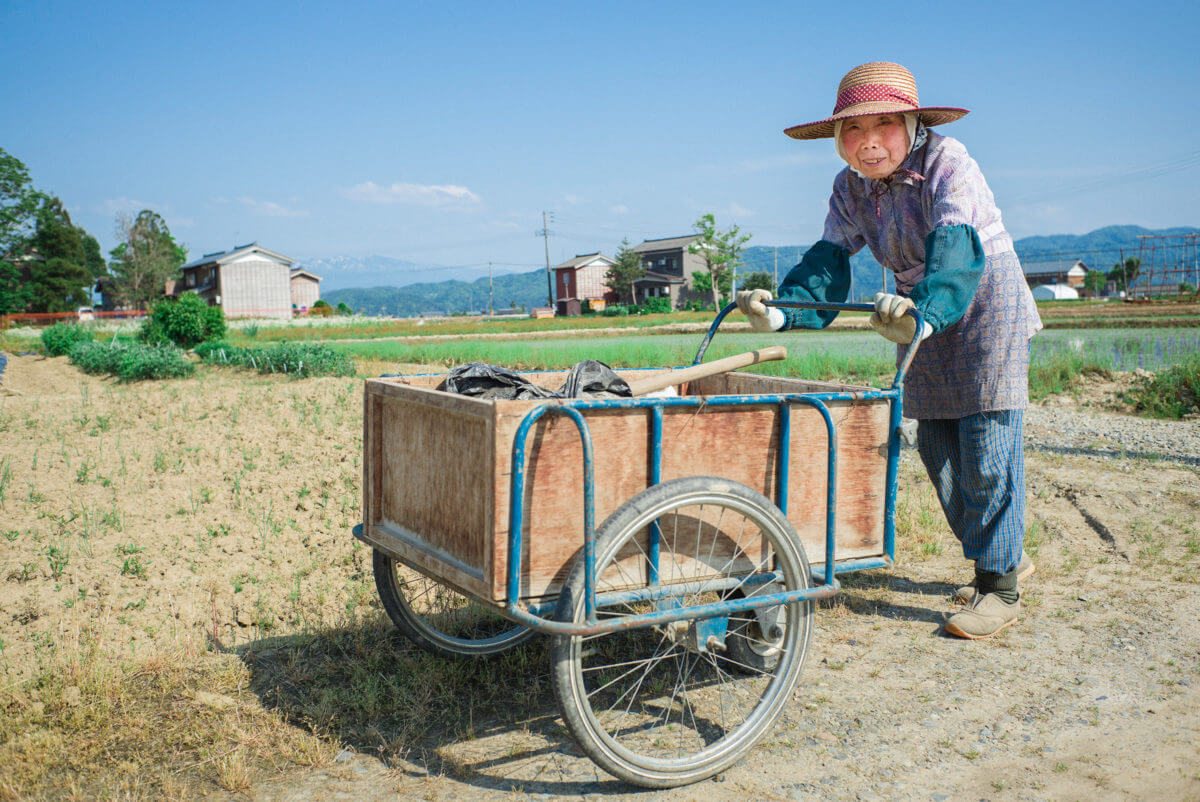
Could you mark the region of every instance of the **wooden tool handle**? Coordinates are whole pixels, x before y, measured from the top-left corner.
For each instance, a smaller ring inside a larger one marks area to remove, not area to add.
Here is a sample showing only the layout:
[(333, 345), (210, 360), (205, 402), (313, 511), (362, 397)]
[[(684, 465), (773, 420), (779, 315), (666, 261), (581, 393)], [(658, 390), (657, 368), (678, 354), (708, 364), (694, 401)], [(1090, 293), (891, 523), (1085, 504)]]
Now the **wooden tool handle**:
[(709, 362), (630, 381), (629, 385), (633, 396), (639, 396), (686, 382), (742, 368), (762, 362), (786, 359), (787, 354), (785, 346), (775, 345)]

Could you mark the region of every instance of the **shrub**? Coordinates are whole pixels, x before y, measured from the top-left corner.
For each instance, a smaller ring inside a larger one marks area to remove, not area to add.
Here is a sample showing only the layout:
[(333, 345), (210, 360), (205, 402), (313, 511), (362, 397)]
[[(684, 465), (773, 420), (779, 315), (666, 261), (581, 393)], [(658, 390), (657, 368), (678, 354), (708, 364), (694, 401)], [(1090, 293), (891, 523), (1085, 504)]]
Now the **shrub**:
[(601, 315), (611, 317), (618, 316), (627, 316), (630, 312), (630, 307), (618, 304), (606, 306)]
[(348, 306), (345, 302), (339, 302), (336, 308), (338, 315), (345, 316), (349, 316), (353, 314), (352, 308)]
[(41, 339), (45, 352), (51, 356), (60, 356), (68, 354), (77, 343), (92, 341), (94, 336), (93, 331), (89, 328), (73, 323), (67, 323), (59, 322), (42, 331)]
[(69, 355), (70, 361), (86, 373), (95, 375), (116, 373), (116, 365), (121, 353), (129, 347), (124, 343), (107, 344), (92, 342), (77, 343), (71, 350)]
[(1181, 363), (1143, 379), (1140, 387), (1123, 393), (1123, 400), (1133, 405), (1135, 410), (1151, 417), (1174, 419), (1180, 419), (1191, 414), (1200, 413), (1200, 353), (1187, 358)]
[(70, 353), (70, 360), (86, 373), (99, 375), (103, 374), (114, 375), (122, 381), (129, 381), (185, 377), (194, 374), (195, 365), (187, 359), (183, 351), (170, 345), (163, 346), (138, 343), (126, 343), (117, 341), (109, 344), (91, 342), (77, 343)]
[(186, 293), (175, 300), (166, 300), (158, 302), (139, 333), (139, 339), (146, 343), (157, 344), (173, 343), (185, 349), (192, 348), (202, 342), (222, 338), (226, 331), (224, 315), (220, 307), (210, 306), (196, 293)]
[(647, 299), (640, 305), (639, 314), (661, 314), (670, 313), (672, 309), (671, 299), (667, 297), (652, 297)]
[(317, 300), (308, 311), (309, 316), (315, 316), (326, 317), (333, 316), (334, 312), (333, 308), (325, 300)]

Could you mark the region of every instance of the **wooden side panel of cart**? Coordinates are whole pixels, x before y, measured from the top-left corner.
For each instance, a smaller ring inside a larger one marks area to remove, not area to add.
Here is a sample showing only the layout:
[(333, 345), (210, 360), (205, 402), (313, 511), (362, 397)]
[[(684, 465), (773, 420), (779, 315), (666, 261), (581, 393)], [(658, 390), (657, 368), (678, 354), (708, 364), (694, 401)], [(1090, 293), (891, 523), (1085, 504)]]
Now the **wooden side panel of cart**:
[[(365, 396), (364, 529), (367, 539), (440, 579), (480, 598), (502, 601), (506, 589), (512, 446), (517, 427), (536, 402), (480, 400), (433, 391), (440, 377), (368, 380)], [(583, 545), (583, 461), (579, 433), (570, 418), (547, 414), (532, 428), (526, 445), (521, 598), (537, 598), (556, 593)], [(661, 479), (700, 475), (721, 476), (750, 486), (775, 501), (780, 411), (774, 407), (664, 409)], [(881, 554), (888, 415), (887, 402), (830, 404), (838, 438), (837, 557), (843, 559)], [(644, 409), (615, 409), (586, 413), (593, 444), (596, 525), (649, 484), (652, 413)], [(813, 562), (824, 556), (827, 449), (827, 428), (817, 410), (795, 404), (791, 421), (788, 515)], [(683, 392), (700, 395), (809, 392), (863, 389), (747, 374), (728, 374), (694, 383)], [(664, 580), (710, 574), (737, 552), (746, 564), (763, 560), (751, 536), (729, 536), (727, 553), (708, 554), (696, 564), (669, 565)], [(632, 553), (600, 585), (615, 588), (640, 581), (645, 560)], [(558, 386), (564, 374), (530, 375), (545, 386)], [(626, 377), (647, 373), (621, 371)]]

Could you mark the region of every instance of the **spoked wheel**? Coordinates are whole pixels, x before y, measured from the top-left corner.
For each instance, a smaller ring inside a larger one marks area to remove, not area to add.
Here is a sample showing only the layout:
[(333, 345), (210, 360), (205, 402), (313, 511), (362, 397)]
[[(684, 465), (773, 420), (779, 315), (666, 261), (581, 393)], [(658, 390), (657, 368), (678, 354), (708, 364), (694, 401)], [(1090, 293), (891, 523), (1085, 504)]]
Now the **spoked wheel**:
[[(698, 781), (727, 768), (769, 731), (784, 709), (799, 678), (811, 637), (812, 602), (794, 602), (769, 608), (764, 616), (749, 610), (734, 617), (689, 620), (595, 636), (555, 638), (553, 682), (565, 722), (587, 755), (615, 777), (646, 787), (670, 787)], [(688, 607), (741, 597), (763, 596), (809, 586), (808, 564), (798, 537), (778, 508), (762, 495), (742, 485), (720, 478), (692, 477), (659, 484), (631, 499), (607, 520), (597, 532), (595, 568), (597, 594), (647, 588), (651, 532), (657, 524), (660, 551), (659, 582), (665, 586), (699, 578), (728, 580), (722, 590), (688, 592), (664, 599), (627, 602), (598, 609), (600, 621), (658, 610)], [(581, 560), (573, 568), (559, 601), (558, 619), (584, 622), (584, 567)], [(782, 579), (757, 585), (747, 579), (777, 570)]]
[(390, 556), (376, 549), (373, 553), (373, 565), (376, 587), (382, 603), (390, 618), (401, 632), (420, 647), (437, 655), (457, 657), (483, 657), (497, 655), (512, 648), (530, 638), (534, 631), (507, 620), (488, 607), (403, 565)]

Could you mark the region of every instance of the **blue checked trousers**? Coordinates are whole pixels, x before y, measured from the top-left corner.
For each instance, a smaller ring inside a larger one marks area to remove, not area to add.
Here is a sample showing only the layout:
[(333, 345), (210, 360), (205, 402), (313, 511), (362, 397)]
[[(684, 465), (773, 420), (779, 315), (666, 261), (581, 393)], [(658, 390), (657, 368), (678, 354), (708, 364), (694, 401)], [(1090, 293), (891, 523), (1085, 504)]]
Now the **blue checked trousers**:
[(962, 544), (964, 556), (976, 562), (976, 570), (1004, 574), (1015, 569), (1020, 558), (1025, 530), (1025, 484), (1023, 446), (1023, 409), (984, 412), (957, 419), (920, 419), (918, 429), (918, 450), (952, 530)]

